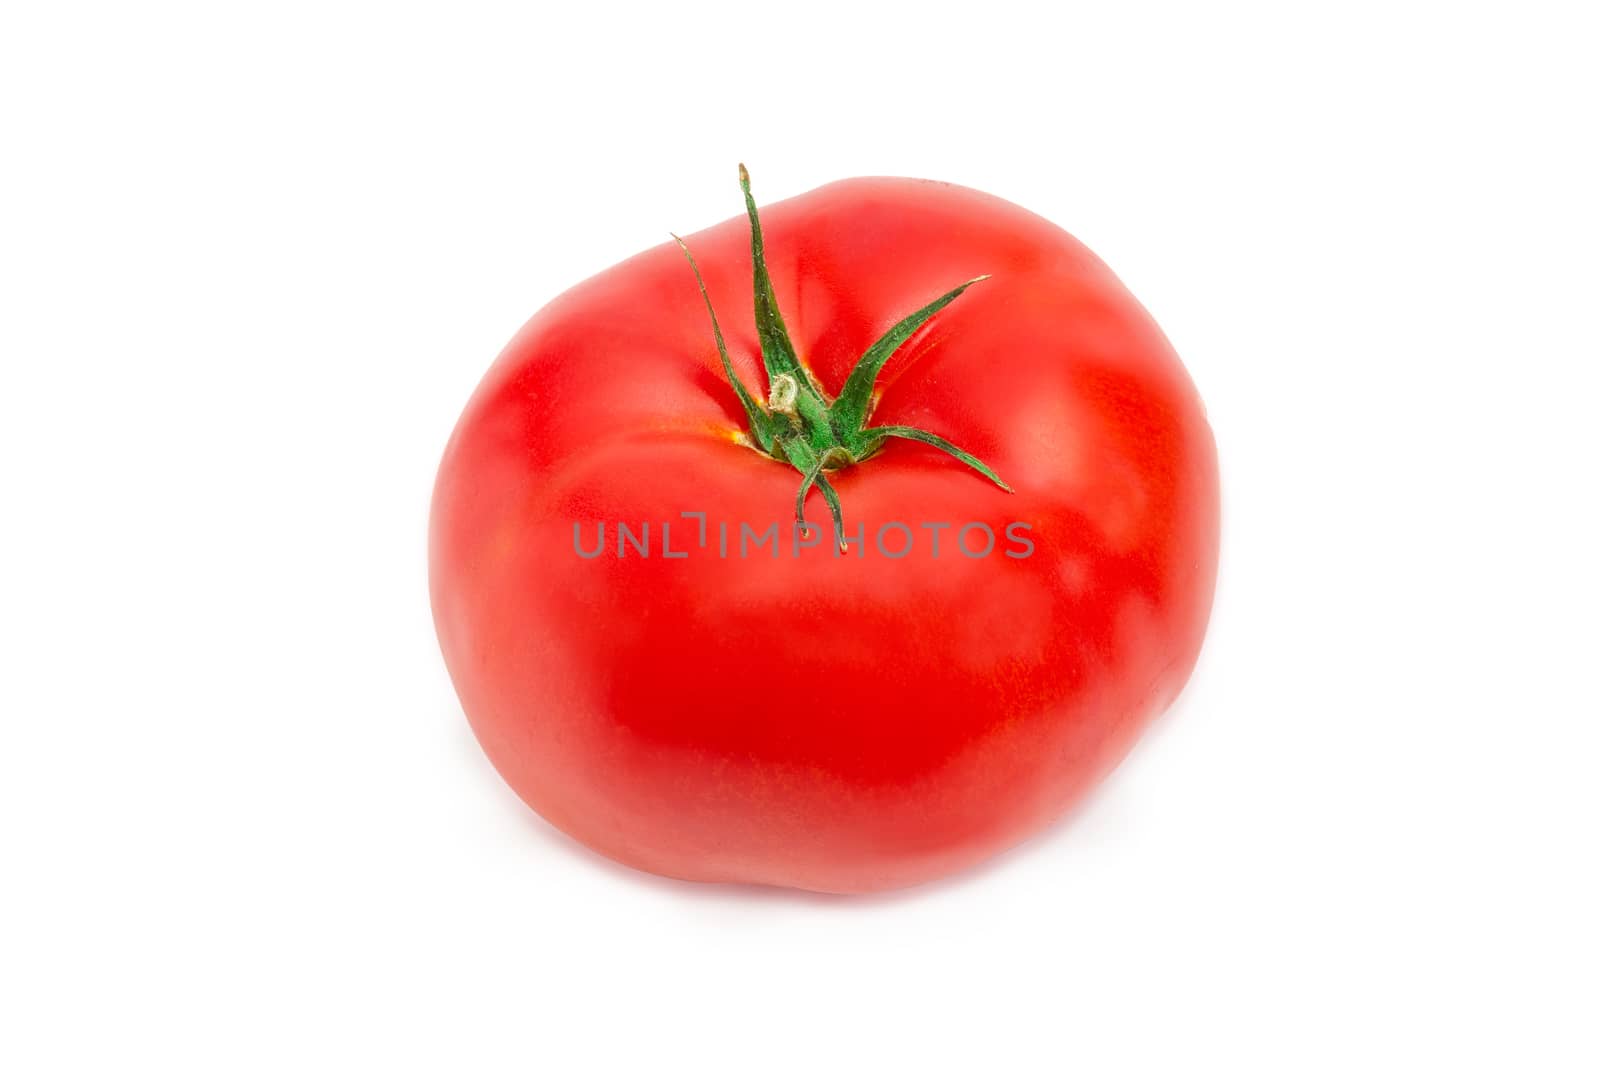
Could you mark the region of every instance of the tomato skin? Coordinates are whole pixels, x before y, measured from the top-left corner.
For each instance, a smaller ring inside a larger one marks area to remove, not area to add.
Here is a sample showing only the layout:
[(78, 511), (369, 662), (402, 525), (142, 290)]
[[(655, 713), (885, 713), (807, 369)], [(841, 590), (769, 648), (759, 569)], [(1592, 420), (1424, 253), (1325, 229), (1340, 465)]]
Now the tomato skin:
[[(445, 451), (432, 501), (430, 587), (442, 651), (471, 726), (497, 770), (530, 806), (573, 837), (626, 864), (673, 877), (854, 893), (917, 884), (968, 866), (1040, 830), (1108, 772), (1187, 680), (1200, 650), (1216, 579), (1219, 509), (1215, 446), (1194, 386), (1159, 329), (1111, 272), (1066, 232), (1010, 203), (958, 186), (905, 179), (853, 179), (761, 209), (773, 286), (799, 353), (831, 396), (864, 350), (897, 320), (966, 279), (992, 274), (930, 320), (885, 366), (872, 424), (916, 424), (981, 456), (1012, 485), (1010, 496), (943, 453), (903, 440), (833, 475), (848, 534), (865, 525), (866, 555), (837, 557), (827, 548), (719, 557), (716, 524), (790, 525), (800, 474), (737, 441), (744, 417), (722, 371), (692, 273), (674, 245), (653, 248), (571, 289), (536, 314), (503, 352), (472, 397)], [(766, 395), (751, 307), (749, 234), (742, 216), (689, 237), (743, 383)], [(877, 554), (872, 534), (886, 523), (950, 522), (937, 559), (921, 544), (896, 561)], [(959, 525), (982, 521), (997, 534), (995, 551), (974, 560), (953, 547)], [(616, 556), (616, 522), (652, 527), (651, 557)], [(1006, 557), (1005, 529), (1027, 523), (1032, 555)], [(607, 526), (605, 553), (587, 559), (574, 552), (574, 523), (591, 549), (599, 521)], [(686, 511), (707, 513), (709, 546), (701, 549)], [(661, 521), (671, 522), (675, 559), (660, 556)], [(827, 511), (813, 494), (806, 516), (825, 526)]]

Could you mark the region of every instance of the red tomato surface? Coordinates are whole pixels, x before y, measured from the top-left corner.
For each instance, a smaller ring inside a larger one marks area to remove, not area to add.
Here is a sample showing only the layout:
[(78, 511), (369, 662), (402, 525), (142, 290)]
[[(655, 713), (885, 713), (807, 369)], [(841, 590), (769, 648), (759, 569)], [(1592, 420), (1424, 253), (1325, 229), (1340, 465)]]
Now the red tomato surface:
[[(929, 181), (877, 178), (841, 181), (761, 210), (773, 287), (800, 357), (831, 397), (865, 349), (898, 320), (968, 278), (993, 275), (935, 315), (886, 364), (872, 424), (913, 424), (941, 435), (986, 460), (1016, 491), (1009, 495), (953, 458), (915, 442), (893, 440), (864, 462), (830, 473), (850, 537), (864, 524), (868, 544), (839, 557), (824, 537), (815, 548), (738, 556), (738, 524), (791, 526), (799, 474), (744, 442), (744, 416), (723, 372), (693, 273), (673, 244), (655, 247), (574, 287), (533, 316), (486, 374), (451, 437), (437, 478), (431, 521), (431, 596), (443, 653), (471, 726), (496, 768), (526, 802), (556, 826), (612, 859), (668, 876), (855, 893), (928, 881), (1003, 850), (1055, 820), (1118, 762), (1152, 717), (1171, 704), (1195, 665), (1211, 605), (1218, 551), (1219, 507), (1215, 447), (1198, 394), (1162, 332), (1104, 264), (1063, 230), (1015, 205), (969, 189)], [(742, 216), (689, 237), (743, 383), (767, 396), (752, 308), (749, 232)], [(996, 532), (994, 552), (974, 559), (955, 550), (957, 528), (975, 521)], [(873, 534), (890, 521), (906, 524), (918, 541), (898, 560), (878, 554)], [(617, 551), (616, 522), (650, 526), (650, 556)], [(1031, 555), (1007, 557), (1006, 525), (1026, 523)], [(605, 523), (605, 551), (589, 559), (574, 552), (574, 522), (588, 551)], [(921, 524), (947, 522), (937, 558)], [(716, 552), (720, 522), (735, 533), (726, 559)], [(824, 502), (812, 494), (807, 519), (826, 526)], [(705, 548), (685, 511), (707, 514)], [(661, 556), (661, 523), (670, 522), (673, 554)]]

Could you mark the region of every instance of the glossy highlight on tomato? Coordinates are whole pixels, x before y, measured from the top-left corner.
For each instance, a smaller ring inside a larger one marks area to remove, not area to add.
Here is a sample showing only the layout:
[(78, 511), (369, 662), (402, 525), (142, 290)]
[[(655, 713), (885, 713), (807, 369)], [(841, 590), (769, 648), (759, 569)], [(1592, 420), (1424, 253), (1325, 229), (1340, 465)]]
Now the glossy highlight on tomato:
[[(745, 175), (746, 215), (638, 255), (566, 291), (531, 318), (488, 371), (451, 436), (435, 483), (430, 532), (430, 590), (442, 651), (471, 726), (494, 766), (528, 805), (579, 841), (630, 866), (678, 878), (856, 893), (912, 885), (959, 870), (1015, 844), (1060, 816), (1115, 765), (1193, 671), (1210, 611), (1218, 557), (1219, 507), (1216, 450), (1197, 391), (1159, 328), (1104, 264), (1060, 228), (1004, 200), (945, 183), (895, 178), (848, 179), (757, 211)], [(741, 553), (740, 535), (772, 526), (782, 544)], [(900, 557), (878, 553), (877, 534), (905, 530), (912, 541)]]

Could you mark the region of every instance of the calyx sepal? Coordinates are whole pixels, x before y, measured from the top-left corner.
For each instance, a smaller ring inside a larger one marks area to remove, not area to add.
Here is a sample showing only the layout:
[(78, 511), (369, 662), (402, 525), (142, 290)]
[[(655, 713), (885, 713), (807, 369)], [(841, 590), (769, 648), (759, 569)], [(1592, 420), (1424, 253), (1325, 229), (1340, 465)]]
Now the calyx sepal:
[(1008, 493), (1013, 489), (983, 461), (940, 436), (913, 426), (868, 425), (878, 374), (891, 356), (927, 321), (973, 285), (991, 277), (986, 274), (967, 280), (896, 323), (858, 359), (837, 398), (829, 400), (798, 356), (778, 306), (765, 260), (764, 239), (747, 169), (740, 163), (739, 178), (750, 224), (756, 325), (768, 387), (764, 405), (745, 386), (734, 371), (720, 326), (698, 267), (686, 243), (674, 233), (673, 238), (689, 262), (712, 323), (713, 333), (722, 366), (745, 414), (753, 441), (763, 452), (796, 468), (803, 476), (796, 500), (796, 518), (804, 525), (804, 500), (815, 486), (829, 507), (840, 552), (844, 549), (842, 506), (825, 472), (857, 464), (877, 452), (889, 437), (927, 444), (962, 462)]

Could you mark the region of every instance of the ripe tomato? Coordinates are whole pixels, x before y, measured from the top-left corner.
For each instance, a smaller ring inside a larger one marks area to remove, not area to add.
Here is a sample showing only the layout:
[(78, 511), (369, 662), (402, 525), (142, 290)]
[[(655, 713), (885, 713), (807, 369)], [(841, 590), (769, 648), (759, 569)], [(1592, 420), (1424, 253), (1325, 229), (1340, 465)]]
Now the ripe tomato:
[[(1095, 255), (1048, 221), (983, 193), (935, 182), (880, 178), (841, 181), (757, 212), (745, 177), (748, 214), (688, 238), (698, 269), (671, 243), (649, 250), (571, 289), (537, 313), (506, 348), (472, 397), (445, 451), (431, 508), (431, 595), (443, 654), (472, 727), (495, 767), (534, 810), (592, 848), (635, 867), (689, 880), (765, 883), (840, 893), (890, 888), (937, 878), (1007, 848), (1059, 816), (1120, 759), (1150, 719), (1172, 702), (1196, 661), (1214, 592), (1219, 520), (1215, 447), (1196, 389), (1154, 322)], [(794, 524), (797, 498), (814, 526)]]

